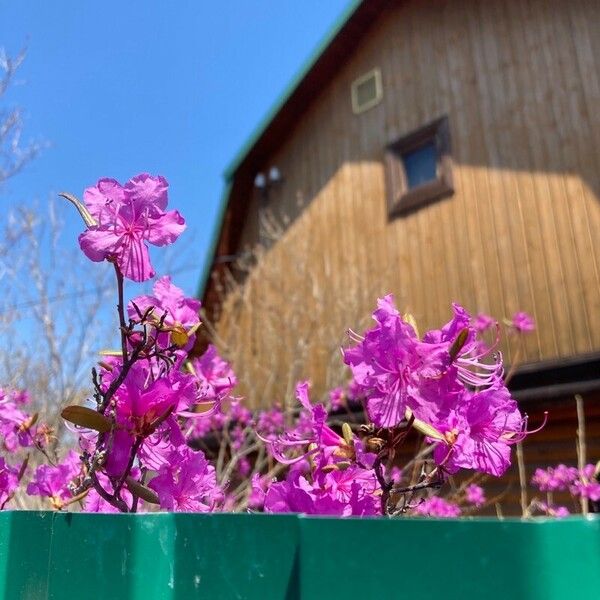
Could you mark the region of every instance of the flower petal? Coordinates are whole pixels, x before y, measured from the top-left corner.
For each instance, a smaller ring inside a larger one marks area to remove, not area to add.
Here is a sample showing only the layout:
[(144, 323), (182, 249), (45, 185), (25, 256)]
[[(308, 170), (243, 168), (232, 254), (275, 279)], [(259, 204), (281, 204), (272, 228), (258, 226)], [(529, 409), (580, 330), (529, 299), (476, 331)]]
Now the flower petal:
[(91, 261), (100, 262), (112, 254), (116, 253), (120, 244), (120, 238), (113, 230), (106, 227), (98, 227), (87, 230), (78, 236), (79, 243), (82, 250)]
[(178, 211), (173, 210), (165, 213), (157, 217), (150, 217), (148, 220), (148, 226), (145, 237), (151, 243), (157, 246), (164, 246), (173, 243), (185, 229), (185, 221)]

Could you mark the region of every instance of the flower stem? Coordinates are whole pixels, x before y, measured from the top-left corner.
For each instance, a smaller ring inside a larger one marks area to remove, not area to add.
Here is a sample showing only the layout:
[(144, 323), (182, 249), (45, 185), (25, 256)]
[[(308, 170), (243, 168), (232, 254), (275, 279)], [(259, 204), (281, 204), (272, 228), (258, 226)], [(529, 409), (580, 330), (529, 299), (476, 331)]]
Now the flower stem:
[(125, 364), (127, 360), (127, 350), (126, 325), (124, 307), (124, 278), (117, 264), (113, 263), (114, 268), (117, 281), (118, 299), (117, 309), (119, 318), (121, 345), (123, 364)]

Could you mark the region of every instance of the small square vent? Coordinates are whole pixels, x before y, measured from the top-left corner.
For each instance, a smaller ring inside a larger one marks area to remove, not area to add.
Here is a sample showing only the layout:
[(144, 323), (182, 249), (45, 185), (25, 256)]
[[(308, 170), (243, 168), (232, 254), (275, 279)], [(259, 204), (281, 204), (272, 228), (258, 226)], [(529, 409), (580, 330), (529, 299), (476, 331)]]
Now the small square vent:
[(383, 94), (382, 85), (382, 78), (380, 68), (375, 68), (364, 75), (354, 80), (351, 86), (351, 93), (352, 107), (354, 114), (359, 114), (377, 105), (382, 99)]

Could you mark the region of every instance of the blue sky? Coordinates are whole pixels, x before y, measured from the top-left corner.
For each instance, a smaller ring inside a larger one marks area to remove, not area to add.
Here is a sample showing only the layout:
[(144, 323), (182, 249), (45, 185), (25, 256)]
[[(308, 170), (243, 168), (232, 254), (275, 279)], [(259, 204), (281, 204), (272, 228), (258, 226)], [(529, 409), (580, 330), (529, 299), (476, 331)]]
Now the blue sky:
[[(185, 215), (189, 228), (181, 242), (186, 254), (178, 263), (187, 268), (175, 280), (187, 293), (194, 294), (214, 226), (225, 168), (344, 9), (350, 0), (231, 0), (227, 2), (134, 0), (73, 1), (0, 0), (0, 45), (13, 55), (26, 43), (29, 54), (20, 72), (19, 83), (5, 100), (23, 106), (26, 116), (25, 138), (44, 139), (50, 144), (41, 156), (2, 190), (0, 200), (6, 206), (47, 201), (49, 195), (65, 189), (80, 196), (84, 188), (107, 175), (123, 181), (142, 171), (164, 175), (170, 182), (170, 204)], [(81, 225), (74, 211), (65, 205), (68, 234), (62, 242), (75, 244)]]

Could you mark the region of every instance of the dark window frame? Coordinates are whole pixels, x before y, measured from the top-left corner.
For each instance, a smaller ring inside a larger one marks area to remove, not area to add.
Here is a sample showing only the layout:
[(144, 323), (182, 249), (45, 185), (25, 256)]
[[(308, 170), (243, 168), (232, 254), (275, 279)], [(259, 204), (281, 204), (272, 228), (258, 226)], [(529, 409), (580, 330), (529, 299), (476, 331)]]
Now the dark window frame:
[[(392, 217), (408, 213), (434, 201), (453, 194), (454, 190), (452, 174), (452, 164), (450, 152), (450, 137), (448, 117), (444, 116), (390, 143), (386, 148), (386, 163), (388, 216)], [(435, 146), (436, 152), (436, 178), (409, 190), (408, 179), (405, 172), (403, 156), (432, 142)]]

